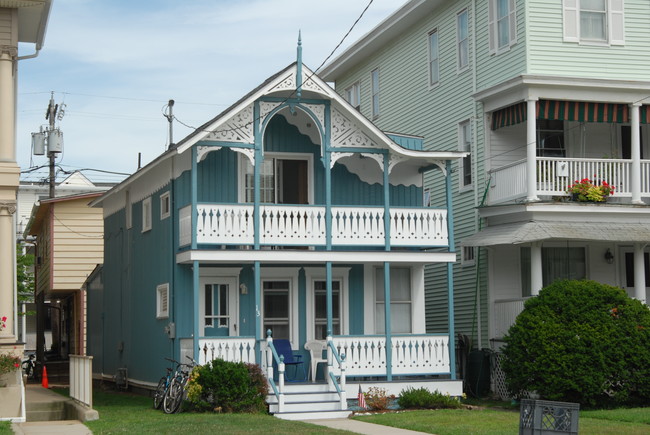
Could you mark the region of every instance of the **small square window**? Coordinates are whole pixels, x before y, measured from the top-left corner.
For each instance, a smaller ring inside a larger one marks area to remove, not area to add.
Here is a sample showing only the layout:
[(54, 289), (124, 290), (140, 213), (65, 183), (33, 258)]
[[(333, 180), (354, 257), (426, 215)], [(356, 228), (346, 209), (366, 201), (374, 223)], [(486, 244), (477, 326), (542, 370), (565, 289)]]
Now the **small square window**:
[(161, 217), (160, 215), (161, 220), (169, 217), (170, 215), (170, 211), (171, 207), (170, 202), (170, 193), (171, 192), (167, 191), (160, 196), (160, 203)]
[(156, 291), (156, 296), (157, 300), (156, 305), (156, 318), (158, 319), (169, 318), (169, 284), (165, 283), (157, 286)]
[(150, 231), (152, 227), (152, 215), (151, 196), (142, 201), (142, 232)]
[(464, 266), (471, 266), (475, 264), (475, 256), (476, 248), (472, 246), (465, 246), (462, 248), (461, 259), (461, 264)]

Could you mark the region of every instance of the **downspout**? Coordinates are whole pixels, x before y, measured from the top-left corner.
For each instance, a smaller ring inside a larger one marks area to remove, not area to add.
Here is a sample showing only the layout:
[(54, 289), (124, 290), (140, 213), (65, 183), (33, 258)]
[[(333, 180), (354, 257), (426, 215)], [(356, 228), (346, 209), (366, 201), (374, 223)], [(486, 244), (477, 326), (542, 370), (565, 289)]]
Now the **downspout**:
[[(169, 297), (170, 317), (168, 327), (170, 327), (169, 333), (171, 352), (170, 352), (172, 359), (180, 359), (175, 357), (175, 342), (176, 336), (175, 331), (175, 327), (171, 328), (171, 324), (175, 324), (175, 292), (176, 288), (175, 275), (175, 271), (177, 266), (175, 258), (176, 257), (177, 247), (175, 241), (179, 239), (175, 237), (177, 228), (175, 208), (175, 199), (176, 195), (174, 177), (174, 163), (175, 157), (171, 156), (170, 181), (170, 211), (171, 227), (170, 236), (171, 264), (170, 266), (171, 270), (170, 283), (171, 289), (169, 293)], [(194, 354), (193, 358), (198, 360), (198, 355)], [(191, 231), (194, 232), (194, 228), (192, 227)]]
[[(472, 122), (472, 154), (474, 158), (473, 172), (472, 176), (477, 187), (479, 184), (478, 174), (479, 174), (478, 142), (477, 125), (480, 114), (478, 110), (478, 103), (473, 99), (473, 112), (474, 114)], [(475, 0), (473, 10), (472, 19), (473, 23), (472, 42), (472, 55), (473, 59), (472, 68), (472, 92), (474, 96), (477, 91), (477, 75), (478, 71), (477, 64), (476, 36), (477, 30), (477, 5)], [(481, 349), (482, 336), (481, 332), (482, 326), (480, 284), (479, 270), (480, 262), (480, 247), (477, 254), (476, 269), (476, 287), (475, 304), (478, 304), (478, 310), (475, 317), (478, 324), (477, 333), (478, 349)], [(480, 231), (481, 223), (478, 210), (475, 206), (474, 213), (475, 231)], [(475, 205), (479, 203), (479, 193), (477, 189), (474, 189), (474, 201)], [(483, 196), (483, 200), (479, 206), (484, 203), (487, 189)], [(485, 165), (485, 159), (480, 161)]]
[(39, 55), (41, 47), (37, 47), (35, 53), (31, 54), (32, 55), (18, 56), (16, 59), (16, 61), (31, 59), (35, 58)]

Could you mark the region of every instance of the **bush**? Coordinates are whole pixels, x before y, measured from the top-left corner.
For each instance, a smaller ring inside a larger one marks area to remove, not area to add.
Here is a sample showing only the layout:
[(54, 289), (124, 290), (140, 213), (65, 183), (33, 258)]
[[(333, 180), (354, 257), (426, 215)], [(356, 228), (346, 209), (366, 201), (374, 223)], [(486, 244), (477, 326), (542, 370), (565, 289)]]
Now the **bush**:
[(205, 365), (196, 367), (192, 373), (188, 385), (188, 400), (196, 410), (223, 412), (261, 412), (266, 411), (265, 397), (268, 393), (267, 381), (259, 366), (254, 364), (237, 363), (216, 359)]
[(535, 391), (544, 399), (577, 402), (586, 407), (600, 407), (650, 403), (650, 309), (639, 301), (629, 298), (624, 290), (592, 281), (558, 281), (540, 291), (539, 295), (526, 301), (524, 310), (518, 317), (505, 338), (503, 369), (506, 375), (506, 384), (513, 394), (520, 396), (527, 391)]
[(387, 391), (385, 389), (377, 387), (370, 387), (365, 395), (366, 406), (367, 405), (369, 409), (379, 411), (387, 409), (390, 403), (391, 397), (387, 395)]
[(462, 406), (458, 399), (441, 393), (437, 390), (435, 392), (431, 392), (424, 387), (417, 389), (411, 387), (401, 391), (398, 403), (400, 407), (406, 409), (410, 408), (425, 409), (445, 409), (449, 408), (454, 409)]

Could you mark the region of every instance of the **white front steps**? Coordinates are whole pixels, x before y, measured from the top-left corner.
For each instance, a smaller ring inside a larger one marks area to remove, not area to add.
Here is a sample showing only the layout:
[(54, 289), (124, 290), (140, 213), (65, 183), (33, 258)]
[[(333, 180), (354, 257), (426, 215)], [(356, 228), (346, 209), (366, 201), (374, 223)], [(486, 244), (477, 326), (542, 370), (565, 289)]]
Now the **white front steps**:
[(329, 418), (346, 418), (350, 415), (351, 411), (346, 409), (342, 410), (338, 393), (328, 391), (328, 384), (302, 383), (300, 384), (285, 384), (284, 393), (284, 406), (282, 412), (278, 412), (278, 402), (277, 397), (273, 394), (267, 395), (267, 402), (269, 405), (269, 411), (277, 417), (288, 420), (328, 419)]

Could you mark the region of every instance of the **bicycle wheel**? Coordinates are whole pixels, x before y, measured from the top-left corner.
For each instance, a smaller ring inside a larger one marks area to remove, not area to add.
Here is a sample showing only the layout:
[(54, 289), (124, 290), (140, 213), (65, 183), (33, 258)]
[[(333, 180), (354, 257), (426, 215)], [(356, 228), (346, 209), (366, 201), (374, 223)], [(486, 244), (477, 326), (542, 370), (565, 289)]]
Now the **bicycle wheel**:
[(181, 378), (175, 377), (171, 382), (165, 395), (163, 402), (163, 409), (165, 413), (170, 414), (177, 412), (179, 410), (183, 397), (183, 384)]
[(155, 409), (160, 409), (163, 403), (163, 398), (164, 400), (167, 384), (167, 377), (162, 377), (159, 382), (153, 396), (153, 405)]

